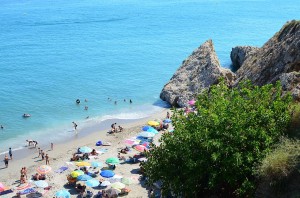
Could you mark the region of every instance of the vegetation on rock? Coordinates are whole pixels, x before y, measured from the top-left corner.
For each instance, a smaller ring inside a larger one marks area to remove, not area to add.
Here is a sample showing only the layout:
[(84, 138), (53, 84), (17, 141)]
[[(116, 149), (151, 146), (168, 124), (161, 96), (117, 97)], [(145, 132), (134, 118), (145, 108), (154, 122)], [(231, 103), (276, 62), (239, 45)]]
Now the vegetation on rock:
[(217, 85), (214, 85), (200, 94), (197, 99), (196, 106), (196, 112), (185, 115), (182, 110), (174, 110), (174, 115), (172, 121), (175, 128), (173, 135), (167, 133), (162, 136), (160, 145), (155, 147), (148, 155), (148, 161), (143, 166), (150, 185), (157, 181), (161, 181), (164, 194), (172, 193), (179, 197), (204, 197), (207, 195), (216, 195), (220, 197), (253, 197), (256, 179), (255, 174), (255, 168), (271, 150), (274, 145), (286, 131), (291, 119), (291, 113), (288, 107), (291, 103), (291, 95), (282, 96), (282, 90), (279, 82), (274, 85), (269, 84), (261, 87), (255, 86), (249, 81), (240, 82), (239, 86), (234, 88), (228, 88), (223, 81)]

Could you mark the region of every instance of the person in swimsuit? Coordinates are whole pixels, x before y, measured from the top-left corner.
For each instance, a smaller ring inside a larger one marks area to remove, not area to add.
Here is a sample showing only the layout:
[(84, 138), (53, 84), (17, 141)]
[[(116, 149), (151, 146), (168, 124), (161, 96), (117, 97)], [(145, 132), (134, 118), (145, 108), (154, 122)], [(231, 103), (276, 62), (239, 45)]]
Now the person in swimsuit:
[(9, 160), (7, 155), (5, 155), (4, 162), (7, 169), (8, 167), (8, 162)]
[(10, 147), (9, 149), (9, 154), (11, 161), (12, 159), (12, 151)]
[(49, 157), (47, 153), (45, 157), (46, 161), (46, 165), (50, 165), (49, 161)]

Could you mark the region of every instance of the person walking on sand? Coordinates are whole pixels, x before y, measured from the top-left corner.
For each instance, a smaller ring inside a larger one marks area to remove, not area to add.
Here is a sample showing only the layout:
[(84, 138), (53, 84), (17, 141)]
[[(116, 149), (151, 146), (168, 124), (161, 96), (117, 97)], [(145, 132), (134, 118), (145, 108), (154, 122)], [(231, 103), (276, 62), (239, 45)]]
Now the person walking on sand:
[(7, 155), (5, 155), (4, 162), (7, 169), (8, 167), (8, 162), (9, 160)]
[(45, 158), (45, 154), (43, 150), (41, 150), (41, 155), (43, 161)]
[(38, 157), (42, 156), (41, 155), (41, 151), (42, 151), (39, 147), (38, 149), (38, 153), (39, 153)]
[(53, 150), (54, 145), (55, 144), (51, 143), (51, 150)]
[(168, 111), (167, 114), (166, 118), (169, 119), (170, 119), (170, 113)]
[(49, 157), (47, 153), (45, 157), (46, 161), (46, 165), (50, 165), (49, 161)]
[(10, 147), (9, 149), (9, 154), (11, 161), (12, 159), (12, 151)]

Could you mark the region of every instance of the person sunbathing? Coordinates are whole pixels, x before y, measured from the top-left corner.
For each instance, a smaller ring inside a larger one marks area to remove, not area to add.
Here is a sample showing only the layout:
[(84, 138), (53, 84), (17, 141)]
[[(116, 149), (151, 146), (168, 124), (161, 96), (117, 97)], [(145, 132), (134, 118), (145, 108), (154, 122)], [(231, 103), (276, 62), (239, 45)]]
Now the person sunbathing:
[(125, 149), (121, 149), (120, 153), (127, 154), (127, 151)]
[(94, 148), (90, 154), (91, 155), (98, 156), (98, 154)]

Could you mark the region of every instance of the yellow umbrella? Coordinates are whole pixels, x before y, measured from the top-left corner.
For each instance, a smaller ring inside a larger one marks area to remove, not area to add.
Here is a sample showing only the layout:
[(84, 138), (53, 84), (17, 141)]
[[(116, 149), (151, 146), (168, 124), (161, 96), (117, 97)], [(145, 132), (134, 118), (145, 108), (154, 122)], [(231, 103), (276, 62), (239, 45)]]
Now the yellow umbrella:
[(88, 162), (83, 161), (81, 162), (76, 162), (76, 165), (80, 167), (83, 166), (90, 166), (92, 165)]
[(71, 176), (74, 178), (77, 178), (79, 175), (83, 175), (84, 173), (84, 172), (80, 170), (76, 170), (76, 171), (71, 172)]
[(159, 126), (161, 124), (159, 122), (153, 121), (148, 121), (148, 125), (153, 126)]

